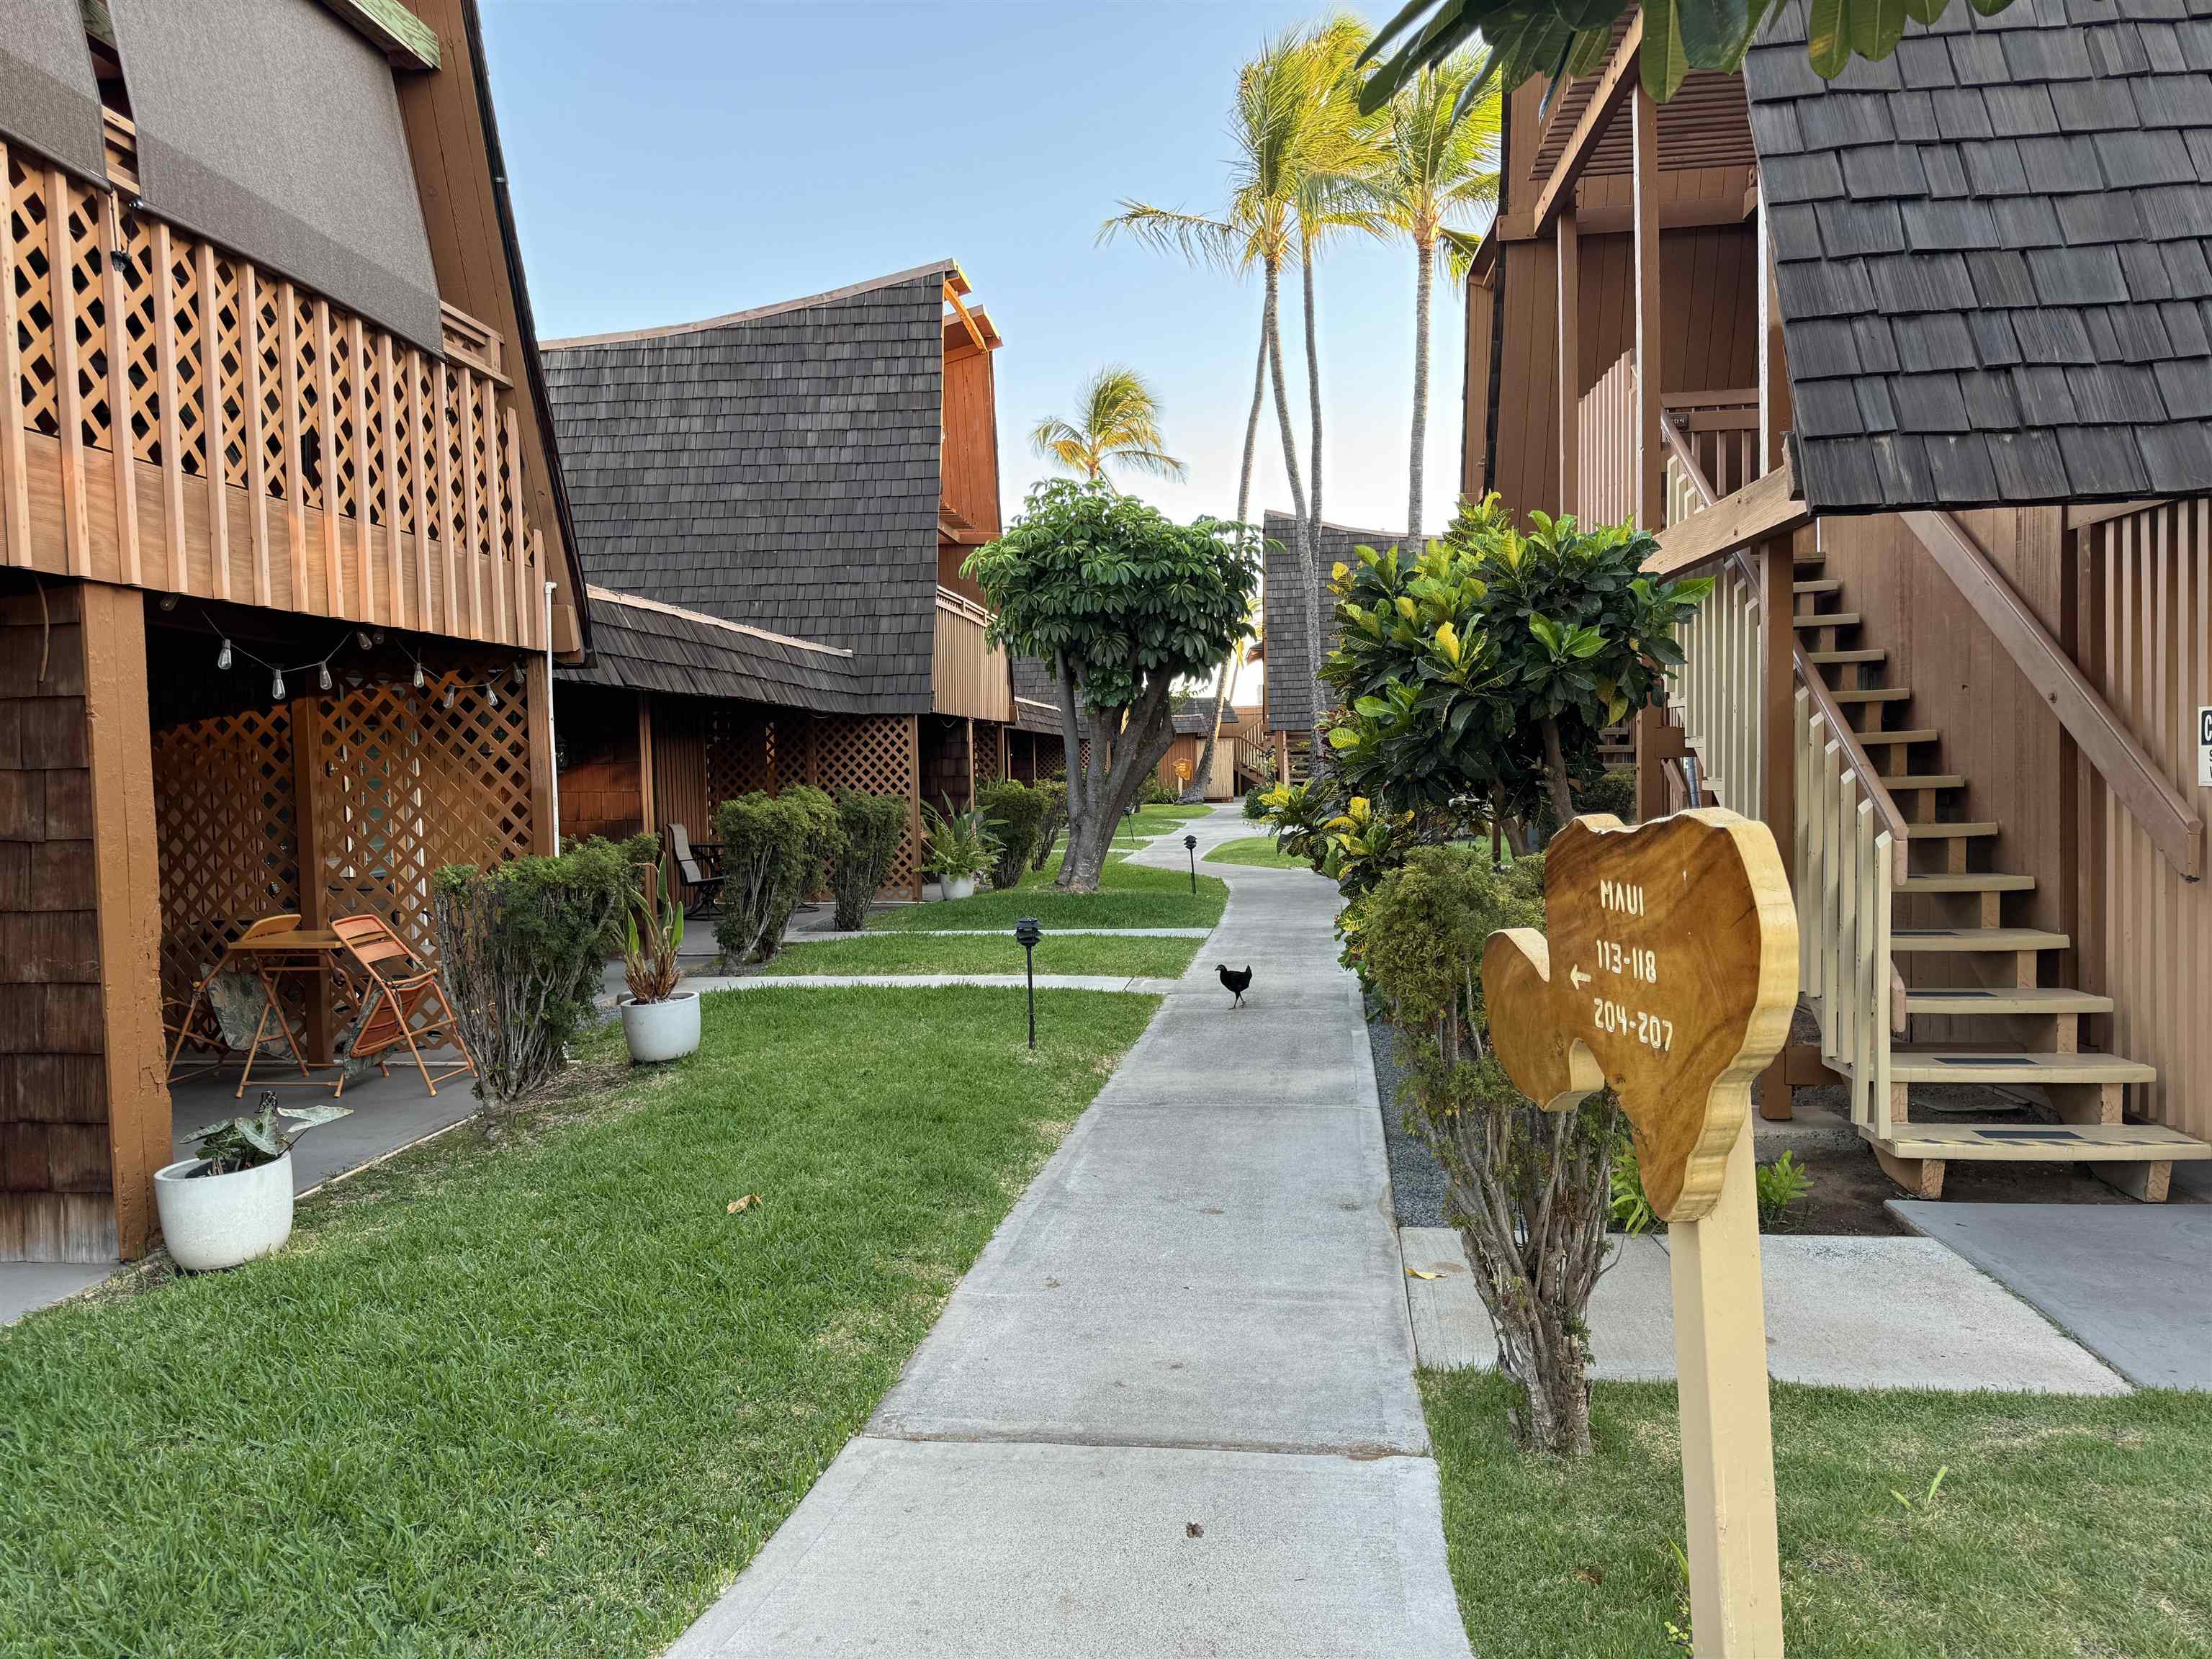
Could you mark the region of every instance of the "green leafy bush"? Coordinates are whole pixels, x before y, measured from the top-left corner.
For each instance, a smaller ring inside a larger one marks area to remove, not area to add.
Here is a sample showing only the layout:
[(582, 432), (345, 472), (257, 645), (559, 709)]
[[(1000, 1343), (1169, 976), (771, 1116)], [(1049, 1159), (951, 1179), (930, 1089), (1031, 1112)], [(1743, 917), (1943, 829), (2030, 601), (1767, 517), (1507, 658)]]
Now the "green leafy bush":
[(1177, 805), (1181, 799), (1180, 789), (1162, 781), (1156, 770), (1150, 774), (1139, 792), (1138, 805)]
[(980, 877), (995, 867), (1000, 850), (980, 809), (958, 813), (941, 812), (926, 802), (922, 806), (927, 844), (926, 872), (941, 880)]
[(1044, 870), (1067, 823), (1066, 786), (1064, 776), (1056, 775), (1035, 785), (1036, 791), (1045, 798), (1045, 811), (1038, 830), (1035, 849), (1031, 856), (1030, 868), (1035, 871)]
[(441, 971), (464, 1040), (478, 1065), (477, 1091), (488, 1118), (495, 1123), (560, 1070), (566, 1045), (592, 1016), (611, 938), (619, 939), (623, 920), (637, 893), (640, 872), (628, 854), (637, 844), (592, 838), (559, 856), (520, 858), (492, 866), (451, 866), (438, 870), (432, 882)]
[(1267, 809), (1265, 804), (1266, 787), (1255, 787), (1246, 793), (1243, 803), (1243, 816), (1249, 820), (1261, 821), (1267, 817)]
[(734, 966), (757, 955), (765, 961), (779, 948), (785, 923), (803, 896), (808, 876), (807, 851), (816, 824), (807, 808), (798, 801), (756, 791), (720, 805), (714, 815), (726, 878), (714, 932), (726, 962)]
[(1810, 1194), (1814, 1185), (1813, 1177), (1797, 1160), (1794, 1152), (1785, 1151), (1777, 1160), (1756, 1168), (1756, 1197), (1759, 1225), (1761, 1231), (1785, 1231), (1792, 1224), (1790, 1208)]
[[(836, 856), (842, 833), (837, 805), (827, 793), (811, 786), (793, 785), (781, 790), (779, 797), (797, 805), (807, 817), (808, 831), (805, 851), (805, 875), (799, 897), (802, 900), (823, 889), (828, 881), (830, 867)], [(781, 926), (776, 935), (781, 939)]]
[(908, 802), (901, 796), (870, 794), (848, 790), (841, 792), (836, 804), (841, 833), (830, 873), (835, 903), (835, 926), (842, 932), (860, 931), (865, 924), (867, 909), (881, 886), (908, 823)]
[[(1755, 1195), (1759, 1231), (1763, 1232), (1787, 1231), (1795, 1223), (1790, 1211), (1813, 1191), (1814, 1178), (1790, 1151), (1755, 1170)], [(1665, 1228), (1649, 1205), (1632, 1141), (1625, 1136), (1616, 1147), (1612, 1174), (1611, 1213), (1615, 1224), (1631, 1235)]]
[(1004, 890), (1017, 886), (1035, 854), (1041, 830), (1052, 807), (1052, 799), (1042, 787), (1034, 787), (1011, 779), (984, 786), (977, 793), (978, 805), (1000, 850), (991, 874), (994, 888)]

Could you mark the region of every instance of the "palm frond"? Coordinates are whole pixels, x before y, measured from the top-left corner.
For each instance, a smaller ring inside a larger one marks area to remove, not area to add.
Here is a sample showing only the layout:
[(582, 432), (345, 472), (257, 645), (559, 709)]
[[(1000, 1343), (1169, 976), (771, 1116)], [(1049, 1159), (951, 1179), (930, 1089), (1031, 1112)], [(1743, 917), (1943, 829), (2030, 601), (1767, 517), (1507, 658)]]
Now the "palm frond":
[(1230, 222), (1124, 198), (1120, 213), (1103, 222), (1097, 240), (1101, 246), (1125, 234), (1157, 251), (1179, 256), (1192, 264), (1236, 270), (1253, 258), (1249, 235)]

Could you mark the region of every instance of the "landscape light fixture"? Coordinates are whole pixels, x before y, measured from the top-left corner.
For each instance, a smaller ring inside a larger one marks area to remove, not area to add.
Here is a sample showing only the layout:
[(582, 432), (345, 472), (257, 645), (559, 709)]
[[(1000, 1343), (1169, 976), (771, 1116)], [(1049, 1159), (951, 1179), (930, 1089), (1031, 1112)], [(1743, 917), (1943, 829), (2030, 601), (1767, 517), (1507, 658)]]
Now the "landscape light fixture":
[(1036, 918), (1027, 917), (1018, 920), (1014, 937), (1024, 950), (1027, 967), (1029, 1047), (1033, 1052), (1036, 1047), (1036, 1012), (1034, 976), (1034, 949), (1042, 938), (1042, 931)]
[(1190, 860), (1190, 879), (1192, 894), (1195, 896), (1195, 860), (1194, 850), (1198, 841), (1194, 834), (1186, 834), (1182, 840)]

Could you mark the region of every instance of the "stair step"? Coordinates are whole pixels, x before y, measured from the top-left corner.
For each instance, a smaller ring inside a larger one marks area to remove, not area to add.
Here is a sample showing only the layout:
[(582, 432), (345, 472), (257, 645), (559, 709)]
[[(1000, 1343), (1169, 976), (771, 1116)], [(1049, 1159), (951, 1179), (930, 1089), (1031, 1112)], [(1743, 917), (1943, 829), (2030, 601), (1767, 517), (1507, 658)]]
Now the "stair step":
[(1901, 728), (1897, 730), (1855, 732), (1855, 736), (1862, 747), (1868, 748), (1886, 744), (1907, 744), (1940, 741), (1942, 735), (1940, 730), (1934, 728)]
[(2035, 877), (2022, 874), (2003, 873), (1960, 872), (1907, 875), (1895, 888), (1899, 894), (1972, 894), (2034, 890), (2037, 884)]
[(1960, 789), (1965, 787), (1966, 781), (1963, 775), (1948, 774), (1909, 775), (1884, 775), (1882, 782), (1892, 793), (1902, 792)]
[(1817, 550), (1793, 554), (1793, 566), (1799, 568), (1820, 568), (1825, 566), (1825, 556)]
[(2138, 1084), (2156, 1081), (2156, 1069), (2143, 1062), (2111, 1054), (1898, 1048), (1893, 1050), (1889, 1073), (1893, 1083), (1911, 1083)]
[(1885, 647), (1814, 651), (1807, 653), (1808, 661), (1817, 665), (1835, 665), (1881, 663), (1886, 661), (1889, 653)]
[(1907, 1013), (1957, 1016), (2106, 1014), (2114, 1011), (2112, 998), (2065, 988), (1908, 988), (1905, 995)]
[(1881, 687), (1831, 690), (1832, 700), (1840, 706), (1904, 702), (1910, 700), (1911, 693), (1908, 687)]
[(1863, 620), (1859, 613), (1838, 611), (1820, 615), (1797, 615), (1793, 619), (1796, 628), (1802, 630), (1856, 626)]
[(1874, 1143), (1893, 1157), (1911, 1160), (2160, 1162), (2212, 1158), (2212, 1146), (2164, 1126), (2129, 1124), (2068, 1126), (2026, 1123), (1901, 1125), (1892, 1137)]
[(1891, 944), (1893, 953), (2005, 953), (2068, 949), (2071, 942), (2067, 934), (2031, 928), (1988, 927), (1946, 929), (1892, 929)]
[(2001, 825), (1992, 821), (1911, 823), (1908, 827), (1909, 838), (1913, 841), (1993, 837), (2001, 832)]
[(1793, 594), (1806, 594), (1817, 595), (1838, 593), (1842, 590), (1843, 583), (1838, 579), (1814, 579), (1793, 581), (1792, 589)]

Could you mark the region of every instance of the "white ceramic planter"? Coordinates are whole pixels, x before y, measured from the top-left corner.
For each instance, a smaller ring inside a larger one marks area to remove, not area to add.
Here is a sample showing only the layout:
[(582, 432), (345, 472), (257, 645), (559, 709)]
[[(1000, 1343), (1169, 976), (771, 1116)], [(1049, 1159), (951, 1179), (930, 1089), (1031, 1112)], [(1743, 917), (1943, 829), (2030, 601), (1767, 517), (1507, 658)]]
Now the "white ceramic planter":
[(619, 1006), (629, 1054), (635, 1062), (659, 1062), (678, 1059), (696, 1053), (701, 1043), (700, 999), (696, 992), (678, 991), (668, 1001), (641, 1003), (625, 999)]
[(155, 1171), (158, 1212), (167, 1249), (179, 1267), (193, 1272), (230, 1267), (274, 1251), (288, 1239), (294, 1220), (293, 1167), (289, 1152), (276, 1159), (246, 1170), (216, 1176), (194, 1175), (206, 1162), (199, 1158), (186, 1158)]
[(972, 897), (976, 889), (976, 878), (972, 875), (940, 878), (940, 886), (943, 898), (948, 902)]

